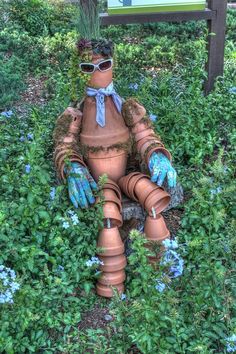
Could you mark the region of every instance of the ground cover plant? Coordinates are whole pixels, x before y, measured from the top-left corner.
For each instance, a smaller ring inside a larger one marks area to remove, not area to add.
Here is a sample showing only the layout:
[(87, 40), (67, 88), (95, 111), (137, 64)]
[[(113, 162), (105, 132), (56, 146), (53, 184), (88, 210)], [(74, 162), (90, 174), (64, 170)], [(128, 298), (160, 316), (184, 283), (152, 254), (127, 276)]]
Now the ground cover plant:
[[(112, 38), (116, 44), (116, 63), (115, 82), (118, 92), (125, 98), (135, 96), (144, 104), (152, 118), (154, 126), (173, 155), (173, 160), (185, 192), (185, 202), (177, 209), (181, 215), (181, 227), (172, 233), (178, 242), (176, 251), (184, 262), (182, 275), (175, 278), (168, 276), (164, 267), (152, 268), (147, 262), (143, 239), (137, 231), (131, 233), (133, 251), (128, 258), (126, 292), (110, 301), (98, 298), (94, 291), (94, 284), (99, 275), (96, 254), (97, 233), (102, 221), (101, 205), (85, 211), (73, 209), (68, 199), (66, 185), (59, 185), (52, 164), (52, 133), (56, 118), (73, 100), (82, 96), (76, 74), (77, 64), (73, 54), (74, 43), (78, 35), (76, 31), (76, 11), (69, 6), (62, 6), (60, 1), (28, 0), (1, 2), (0, 40), (0, 235), (0, 352), (5, 353), (171, 353), (219, 353), (236, 352), (235, 287), (236, 244), (235, 233), (235, 155), (236, 131), (235, 127), (236, 95), (236, 49), (235, 45), (236, 11), (228, 11), (224, 77), (219, 79), (213, 92), (207, 98), (203, 94), (206, 30), (204, 23), (134, 25), (103, 28), (103, 35)], [(40, 86), (40, 93), (27, 85), (32, 79)]]

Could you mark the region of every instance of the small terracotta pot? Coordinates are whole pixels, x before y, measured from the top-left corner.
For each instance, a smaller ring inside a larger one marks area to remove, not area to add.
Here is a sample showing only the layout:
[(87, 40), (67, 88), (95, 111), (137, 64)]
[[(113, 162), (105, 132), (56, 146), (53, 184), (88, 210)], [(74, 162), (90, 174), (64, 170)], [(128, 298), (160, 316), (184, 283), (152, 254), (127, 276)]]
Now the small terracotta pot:
[(110, 189), (116, 192), (117, 195), (120, 200), (122, 200), (121, 190), (120, 189), (117, 183), (113, 182), (112, 180), (108, 178), (107, 181), (107, 182), (103, 187), (103, 189)]
[(111, 286), (123, 283), (126, 277), (125, 272), (124, 270), (118, 270), (120, 271), (112, 272), (103, 272), (101, 276), (98, 281), (99, 284), (102, 284), (107, 286)]
[(147, 141), (141, 146), (140, 151), (141, 156), (144, 157), (145, 155), (146, 150), (152, 145), (155, 144), (158, 146), (159, 145), (159, 141), (153, 137), (154, 138)]
[(144, 208), (145, 202), (150, 194), (154, 191), (159, 189), (159, 187), (150, 181), (152, 184), (147, 185), (146, 189), (141, 192), (143, 193), (140, 193), (139, 200), (140, 203)]
[(98, 248), (102, 248), (102, 251), (98, 251), (97, 254), (100, 256), (107, 256), (105, 257), (115, 256), (123, 254), (125, 249), (119, 231), (117, 227), (114, 227), (114, 228), (107, 229), (109, 228), (104, 228), (104, 229), (100, 231), (98, 239), (97, 246)]
[(138, 199), (135, 193), (135, 189), (134, 189), (137, 182), (141, 179), (147, 177), (148, 179), (148, 176), (141, 173), (137, 174), (139, 175), (132, 176), (130, 180), (129, 181), (127, 189), (128, 195), (129, 195), (131, 199), (136, 200), (134, 201), (138, 202)]
[(93, 177), (97, 182), (101, 175), (105, 174), (115, 182), (117, 182), (125, 173), (127, 162), (127, 151), (113, 149), (107, 152), (101, 151), (95, 153), (89, 152), (86, 161), (89, 168)]
[(168, 150), (163, 147), (164, 145), (161, 143), (159, 143), (160, 147), (154, 147), (148, 151), (147, 156), (146, 154), (146, 159), (145, 159), (147, 164), (148, 164), (151, 156), (153, 152), (161, 152), (165, 155), (166, 155), (169, 160), (171, 161), (172, 159), (172, 157)]
[(103, 189), (103, 195), (105, 199), (105, 202), (112, 202), (118, 205), (120, 213), (122, 212), (122, 205), (120, 200), (117, 195), (115, 191), (110, 189)]
[[(146, 109), (136, 101), (132, 100), (132, 105), (130, 105), (130, 110), (129, 108), (131, 115), (132, 113), (133, 126), (141, 120), (146, 114)], [(127, 100), (126, 103), (129, 103), (129, 100)]]
[(152, 136), (147, 136), (149, 137), (145, 137), (137, 142), (136, 147), (137, 147), (137, 151), (140, 152), (142, 146), (148, 141), (153, 141), (154, 137)]
[(99, 257), (100, 259), (104, 264), (100, 266), (100, 270), (104, 272), (115, 272), (123, 269), (126, 267), (127, 263), (125, 255), (121, 254), (123, 255), (113, 256), (114, 257), (101, 256)]
[(144, 231), (145, 234), (147, 239), (150, 241), (161, 241), (169, 237), (170, 235), (170, 233), (167, 227), (163, 217), (160, 214), (155, 218), (148, 216), (147, 217), (145, 222)]
[(113, 227), (118, 226), (116, 227), (121, 227), (123, 223), (121, 214), (119, 208), (119, 206), (113, 202), (106, 202), (103, 207), (104, 217), (104, 219), (110, 219), (111, 223), (112, 228)]
[(133, 172), (129, 174), (128, 175), (123, 177), (119, 179), (118, 184), (121, 189), (124, 193), (124, 194), (128, 195), (128, 184), (130, 180), (132, 177), (140, 174), (140, 172)]
[(140, 132), (150, 128), (150, 124), (149, 123), (139, 122), (141, 123), (137, 123), (134, 127), (133, 126), (131, 130), (133, 134), (135, 134), (140, 133)]
[(147, 129), (145, 130), (140, 132), (136, 134), (135, 135), (135, 141), (137, 142), (146, 137), (150, 137), (151, 136), (155, 137), (154, 133), (152, 129)]
[(154, 207), (156, 214), (160, 214), (169, 204), (171, 199), (170, 195), (165, 191), (162, 188), (158, 187), (157, 189), (153, 190), (154, 191), (150, 193), (146, 199), (144, 205), (144, 207), (149, 214), (151, 217), (152, 215), (152, 207), (153, 209)]
[(124, 285), (123, 283), (113, 286), (113, 288), (109, 287), (108, 286), (97, 283), (96, 286), (96, 291), (98, 295), (109, 298), (113, 297), (115, 293), (115, 289), (117, 290), (119, 294), (125, 293), (124, 292)]
[(150, 178), (149, 176), (145, 176), (145, 177), (139, 179), (135, 185), (134, 187), (134, 191), (138, 198), (139, 200), (140, 194), (141, 196), (143, 192), (144, 193), (146, 188), (151, 184), (152, 186), (152, 181), (151, 183)]

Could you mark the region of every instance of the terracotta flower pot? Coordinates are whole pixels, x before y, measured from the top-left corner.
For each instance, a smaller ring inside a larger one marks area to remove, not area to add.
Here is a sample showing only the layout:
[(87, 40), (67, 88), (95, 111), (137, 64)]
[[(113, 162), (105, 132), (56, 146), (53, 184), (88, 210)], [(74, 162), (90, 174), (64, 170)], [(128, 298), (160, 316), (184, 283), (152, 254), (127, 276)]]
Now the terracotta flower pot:
[(122, 217), (119, 208), (119, 206), (113, 202), (106, 202), (103, 207), (104, 219), (110, 219), (112, 228), (113, 227), (121, 227), (123, 223)]
[(93, 177), (97, 181), (101, 175), (105, 174), (115, 182), (117, 182), (125, 173), (127, 162), (127, 152), (123, 150), (113, 149), (107, 152), (101, 151), (95, 153), (89, 152), (86, 161), (89, 168)]
[(98, 295), (109, 298), (113, 297), (115, 293), (115, 289), (117, 290), (119, 294), (125, 293), (124, 292), (124, 285), (123, 283), (115, 285), (116, 286), (110, 287), (106, 286), (99, 283), (97, 283), (96, 286), (96, 291)]
[(150, 137), (151, 136), (155, 137), (154, 133), (152, 129), (147, 129), (145, 130), (140, 132), (136, 134), (135, 135), (135, 141), (137, 142), (146, 137)]
[(126, 277), (125, 272), (124, 270), (118, 270), (120, 271), (113, 272), (111, 273), (107, 272), (102, 273), (101, 277), (99, 278), (98, 283), (101, 284), (108, 286), (111, 286), (123, 283)]
[(168, 205), (170, 202), (171, 197), (170, 196), (167, 192), (162, 189), (163, 188), (158, 187), (157, 189), (153, 190), (154, 191), (150, 193), (145, 201), (144, 206), (144, 207), (151, 217), (152, 215), (152, 208), (154, 208), (156, 213), (156, 214), (160, 214)]
[(137, 123), (134, 127), (133, 126), (131, 130), (133, 134), (136, 134), (141, 132), (145, 130), (150, 128), (150, 124), (149, 123), (139, 122), (141, 123)]
[(120, 200), (117, 195), (115, 191), (110, 189), (103, 189), (103, 195), (106, 203), (107, 202), (111, 202), (116, 204), (117, 205), (118, 205), (120, 213), (122, 212), (122, 205)]
[(121, 189), (125, 195), (128, 195), (128, 184), (130, 180), (133, 176), (135, 176), (139, 174), (139, 172), (133, 172), (129, 174), (128, 175), (123, 177), (119, 179), (118, 184)]
[(147, 175), (146, 177), (140, 178), (137, 182), (134, 187), (134, 192), (138, 199), (140, 203), (145, 201), (148, 196), (151, 192), (157, 188), (157, 186), (152, 182), (151, 182), (149, 177)]
[(107, 182), (103, 187), (103, 189), (110, 189), (116, 192), (117, 195), (120, 200), (122, 200), (122, 197), (120, 188), (117, 183), (116, 183), (110, 179), (108, 177)]
[(127, 189), (128, 195), (129, 195), (131, 199), (136, 200), (134, 201), (138, 202), (138, 199), (135, 193), (135, 186), (138, 181), (143, 178), (148, 178), (148, 176), (141, 173), (140, 173), (136, 175), (131, 177), (128, 184)]
[(147, 217), (145, 222), (144, 231), (144, 232), (146, 236), (149, 241), (161, 241), (169, 237), (170, 235), (170, 233), (167, 227), (163, 217), (160, 214), (155, 218), (148, 216)]
[(99, 234), (97, 245), (98, 248), (102, 248), (102, 250), (97, 252), (98, 255), (103, 257), (104, 256), (108, 257), (113, 256), (115, 256), (123, 254), (125, 249), (119, 231), (117, 227), (115, 227), (110, 229), (106, 228), (102, 229)]
[(165, 145), (161, 144), (161, 146), (157, 148), (158, 147), (154, 147), (150, 150), (149, 151), (146, 156), (146, 160), (145, 158), (147, 164), (148, 164), (151, 156), (153, 152), (161, 152), (165, 155), (166, 155), (169, 160), (171, 161), (172, 159), (172, 157), (168, 150), (166, 150), (163, 146)]
[(121, 270), (125, 268), (127, 264), (126, 258), (124, 254), (116, 256), (111, 257), (103, 256), (98, 257), (100, 258), (100, 259), (103, 263), (104, 264), (100, 266), (100, 270), (104, 272), (115, 272)]
[(135, 100), (133, 99), (129, 99), (125, 102), (126, 110), (125, 114), (129, 116), (130, 114), (132, 117), (132, 126), (133, 126), (137, 123), (144, 117), (146, 113), (146, 109)]
[(153, 139), (148, 140), (141, 146), (140, 151), (141, 156), (144, 158), (146, 150), (151, 146), (151, 145), (156, 144), (158, 147), (159, 143), (158, 139), (155, 139), (153, 136)]

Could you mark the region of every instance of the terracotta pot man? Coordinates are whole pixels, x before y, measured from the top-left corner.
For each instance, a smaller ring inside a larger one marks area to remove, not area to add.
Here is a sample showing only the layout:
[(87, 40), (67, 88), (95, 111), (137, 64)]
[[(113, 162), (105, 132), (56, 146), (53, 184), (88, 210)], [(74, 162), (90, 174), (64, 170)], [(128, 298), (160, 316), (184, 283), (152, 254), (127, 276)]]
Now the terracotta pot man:
[[(124, 292), (125, 271), (126, 259), (124, 255), (124, 246), (120, 237), (118, 227), (122, 225), (121, 206), (121, 195), (119, 185), (124, 193), (135, 200), (139, 201), (147, 210), (152, 219), (155, 212), (159, 213), (168, 204), (169, 196), (163, 189), (159, 188), (167, 177), (170, 188), (176, 185), (176, 173), (171, 164), (171, 156), (153, 130), (151, 122), (144, 107), (134, 99), (122, 100), (113, 87), (112, 69), (113, 65), (113, 46), (111, 42), (104, 40), (80, 40), (77, 46), (81, 60), (80, 65), (81, 72), (88, 78), (85, 97), (78, 108), (68, 107), (57, 120), (54, 133), (55, 149), (54, 158), (56, 169), (60, 178), (68, 183), (69, 196), (75, 208), (87, 208), (96, 201), (93, 195), (99, 176), (106, 174), (109, 179), (104, 188), (105, 203), (104, 208), (104, 229), (99, 233), (98, 246), (104, 248), (99, 254), (103, 264), (101, 268), (102, 275), (97, 284), (97, 293), (102, 296), (109, 297), (113, 296), (113, 286), (120, 292)], [(139, 159), (140, 163), (145, 163), (148, 171), (151, 175), (151, 180), (139, 172), (131, 174), (124, 178), (126, 174), (127, 160), (132, 151)], [(169, 234), (157, 235), (157, 239), (165, 239)], [(163, 218), (155, 216), (157, 222), (164, 223)], [(65, 162), (69, 160), (71, 163), (69, 167)], [(149, 238), (153, 240), (153, 231)], [(150, 229), (147, 224), (146, 230)], [(146, 196), (142, 193), (146, 191)]]

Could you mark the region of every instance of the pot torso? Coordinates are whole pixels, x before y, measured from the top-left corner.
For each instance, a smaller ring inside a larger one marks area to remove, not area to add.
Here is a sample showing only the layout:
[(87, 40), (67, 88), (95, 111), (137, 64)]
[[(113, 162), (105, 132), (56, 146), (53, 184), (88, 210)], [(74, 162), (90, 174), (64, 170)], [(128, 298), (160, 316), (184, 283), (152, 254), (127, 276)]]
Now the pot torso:
[(105, 119), (106, 123), (104, 127), (101, 127), (96, 121), (96, 114), (97, 110), (96, 105), (96, 101), (94, 97), (86, 97), (84, 102), (83, 113), (82, 127), (80, 135), (80, 142), (82, 147), (85, 151), (85, 161), (89, 168), (91, 173), (96, 180), (103, 174), (107, 174), (108, 177), (115, 181), (116, 181), (125, 174), (127, 159), (127, 148), (129, 141), (130, 135), (128, 127), (125, 124), (123, 117), (117, 110), (112, 98), (109, 96), (105, 98)]

